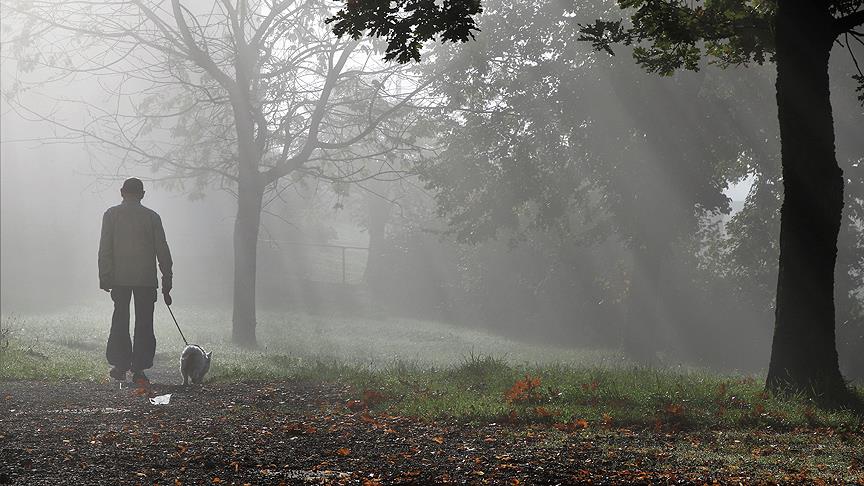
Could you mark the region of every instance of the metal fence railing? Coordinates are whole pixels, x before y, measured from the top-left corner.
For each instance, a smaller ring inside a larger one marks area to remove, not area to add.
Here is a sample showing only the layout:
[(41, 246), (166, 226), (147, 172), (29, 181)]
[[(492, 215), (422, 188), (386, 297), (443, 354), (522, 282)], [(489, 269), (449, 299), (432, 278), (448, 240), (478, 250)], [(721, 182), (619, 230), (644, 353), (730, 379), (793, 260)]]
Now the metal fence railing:
[[(357, 284), (361, 283), (367, 260), (369, 248), (353, 244), (321, 243), (302, 242), (267, 239), (259, 239), (259, 242), (266, 245), (266, 250), (278, 255), (287, 255), (285, 265), (291, 266), (292, 273), (298, 277), (313, 281), (349, 284)], [(300, 258), (290, 258), (292, 256)]]

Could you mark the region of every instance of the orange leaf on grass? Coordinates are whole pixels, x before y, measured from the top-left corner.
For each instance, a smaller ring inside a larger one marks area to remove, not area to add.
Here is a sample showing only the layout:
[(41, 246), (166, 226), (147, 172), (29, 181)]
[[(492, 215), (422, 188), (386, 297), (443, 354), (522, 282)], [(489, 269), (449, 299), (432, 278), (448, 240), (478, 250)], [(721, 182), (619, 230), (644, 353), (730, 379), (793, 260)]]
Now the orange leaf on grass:
[(443, 444), (444, 440), (445, 439), (441, 436), (437, 436), (432, 438), (432, 441), (438, 444)]
[(366, 408), (366, 405), (360, 400), (348, 400), (346, 403), (346, 407), (350, 410), (355, 412), (360, 411)]
[(575, 419), (568, 423), (558, 423), (552, 425), (557, 429), (566, 432), (573, 432), (584, 429), (587, 429), (589, 425), (587, 421), (583, 419)]
[(336, 454), (340, 456), (347, 456), (351, 454), (351, 452), (349, 448), (348, 448), (343, 447), (336, 450)]
[(524, 380), (517, 380), (514, 384), (505, 394), (505, 398), (508, 403), (536, 402), (541, 401), (542, 397), (540, 390), (541, 381), (539, 377), (533, 377), (526, 375)]

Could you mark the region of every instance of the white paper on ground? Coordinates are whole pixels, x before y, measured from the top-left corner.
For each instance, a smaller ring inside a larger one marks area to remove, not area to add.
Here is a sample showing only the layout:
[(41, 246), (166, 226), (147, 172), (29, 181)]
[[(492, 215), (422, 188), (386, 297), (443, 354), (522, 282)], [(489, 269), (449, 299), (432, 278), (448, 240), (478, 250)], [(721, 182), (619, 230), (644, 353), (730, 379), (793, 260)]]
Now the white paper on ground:
[(158, 396), (150, 398), (149, 399), (150, 403), (154, 405), (165, 405), (169, 404), (171, 396), (171, 394), (167, 394)]

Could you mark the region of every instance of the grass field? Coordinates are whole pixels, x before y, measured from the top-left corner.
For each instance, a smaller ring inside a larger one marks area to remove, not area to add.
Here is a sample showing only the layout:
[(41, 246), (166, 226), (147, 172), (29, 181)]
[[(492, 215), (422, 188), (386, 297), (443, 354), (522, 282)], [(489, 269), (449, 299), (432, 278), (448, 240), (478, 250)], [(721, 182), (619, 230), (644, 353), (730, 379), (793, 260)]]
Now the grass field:
[[(230, 345), (230, 311), (180, 307), (174, 310), (188, 338), (214, 352), (214, 364), (207, 379), (214, 382), (301, 380), (350, 384), (361, 401), (365, 392), (376, 397), (374, 406), (428, 419), (450, 418), (477, 422), (502, 421), (557, 424), (562, 427), (576, 428), (591, 424), (649, 427), (785, 428), (827, 426), (853, 431), (861, 427), (861, 418), (848, 411), (823, 411), (803, 398), (776, 398), (763, 393), (760, 377), (713, 374), (702, 370), (670, 369), (656, 370), (630, 366), (610, 350), (565, 349), (523, 344), (493, 335), (432, 321), (314, 316), (296, 313), (259, 313), (258, 338), (261, 348), (252, 352)], [(108, 305), (68, 309), (56, 314), (3, 316), (3, 329), (10, 344), (0, 353), (0, 380), (49, 380), (105, 381), (107, 368), (103, 355), (111, 309)], [(158, 306), (156, 314), (157, 353), (155, 368), (173, 369), (183, 345), (166, 309)]]

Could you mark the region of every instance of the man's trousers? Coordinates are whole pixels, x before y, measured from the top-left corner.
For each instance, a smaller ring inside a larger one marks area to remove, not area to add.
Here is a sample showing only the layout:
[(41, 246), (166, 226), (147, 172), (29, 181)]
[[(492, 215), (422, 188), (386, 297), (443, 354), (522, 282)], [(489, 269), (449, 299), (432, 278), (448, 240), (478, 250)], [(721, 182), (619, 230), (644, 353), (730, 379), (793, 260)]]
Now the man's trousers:
[[(118, 287), (111, 290), (111, 295), (114, 305), (111, 328), (107, 345), (106, 358), (110, 364), (124, 370), (141, 371), (152, 367), (155, 353), (156, 342), (153, 326), (154, 305), (157, 299), (157, 289), (153, 287)], [(130, 300), (134, 294), (135, 317), (134, 340), (130, 337)]]

